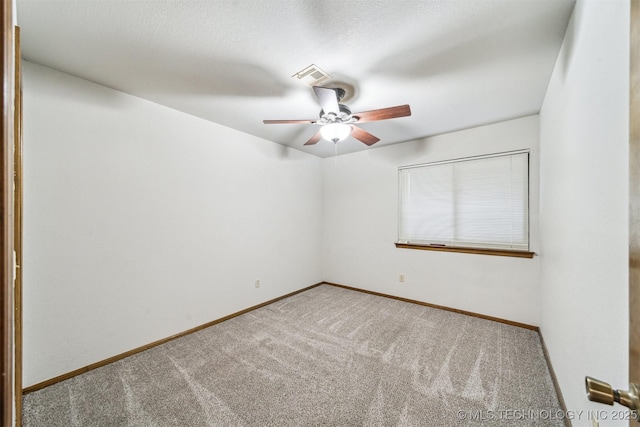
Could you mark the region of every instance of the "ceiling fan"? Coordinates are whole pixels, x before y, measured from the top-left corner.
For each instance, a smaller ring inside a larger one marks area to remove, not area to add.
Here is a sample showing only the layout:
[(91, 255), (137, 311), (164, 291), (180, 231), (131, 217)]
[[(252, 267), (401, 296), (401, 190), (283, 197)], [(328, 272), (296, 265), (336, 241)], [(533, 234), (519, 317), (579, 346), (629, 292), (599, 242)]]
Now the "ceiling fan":
[(264, 120), (263, 124), (290, 124), (301, 123), (322, 125), (320, 130), (303, 145), (314, 145), (322, 138), (336, 143), (345, 139), (350, 135), (365, 144), (371, 146), (380, 140), (355, 124), (408, 116), (412, 115), (409, 105), (403, 105), (373, 110), (353, 114), (347, 106), (339, 103), (345, 95), (345, 90), (341, 88), (332, 88), (312, 86), (321, 108), (318, 120)]

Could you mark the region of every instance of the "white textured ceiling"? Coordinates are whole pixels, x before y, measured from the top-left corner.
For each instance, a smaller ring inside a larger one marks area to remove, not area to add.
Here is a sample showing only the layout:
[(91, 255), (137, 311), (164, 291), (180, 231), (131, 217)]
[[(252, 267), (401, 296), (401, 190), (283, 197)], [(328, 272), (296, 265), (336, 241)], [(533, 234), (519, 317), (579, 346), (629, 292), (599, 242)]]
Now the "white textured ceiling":
[(170, 107), (254, 135), (324, 157), (335, 155), (333, 143), (324, 140), (313, 146), (302, 146), (319, 128), (310, 124), (264, 125), (262, 119), (316, 119), (320, 109), (310, 88), (291, 75), (314, 63), (335, 78), (356, 84), (356, 97), (345, 103), (355, 112), (406, 104), (411, 105), (413, 116), (359, 125), (382, 140), (371, 148), (351, 138), (339, 143), (338, 153), (348, 153), (538, 113), (575, 0), (208, 0), (17, 0), (17, 6), (24, 58)]

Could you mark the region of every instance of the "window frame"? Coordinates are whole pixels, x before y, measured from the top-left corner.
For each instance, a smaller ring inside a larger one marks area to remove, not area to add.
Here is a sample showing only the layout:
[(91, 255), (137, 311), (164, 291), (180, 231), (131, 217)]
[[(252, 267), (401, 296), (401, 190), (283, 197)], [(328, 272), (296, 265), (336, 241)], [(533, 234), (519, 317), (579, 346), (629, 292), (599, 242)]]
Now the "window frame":
[[(530, 250), (530, 191), (531, 187), (530, 182), (530, 149), (521, 149), (506, 152), (502, 152), (444, 160), (398, 167), (398, 198), (397, 239), (395, 243), (396, 248), (426, 250), (445, 252), (453, 252), (527, 258), (532, 258), (536, 254)], [(478, 160), (497, 157), (518, 155), (519, 154), (526, 154), (526, 192), (527, 211), (526, 226), (527, 250), (512, 248), (496, 248), (467, 245), (456, 245), (436, 243), (427, 243), (406, 241), (400, 238), (400, 234), (402, 226), (402, 210), (403, 186), (402, 171), (408, 169), (414, 169), (424, 167)]]

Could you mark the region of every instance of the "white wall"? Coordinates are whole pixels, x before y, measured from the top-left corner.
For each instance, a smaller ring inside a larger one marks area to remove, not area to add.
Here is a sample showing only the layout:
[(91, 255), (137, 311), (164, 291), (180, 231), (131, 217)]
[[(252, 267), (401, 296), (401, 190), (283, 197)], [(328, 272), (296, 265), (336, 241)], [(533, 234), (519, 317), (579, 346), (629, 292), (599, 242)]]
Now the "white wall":
[[(25, 387), (185, 330), (320, 281), (322, 188), (321, 159), (40, 66), (24, 63), (24, 383)], [(262, 280), (260, 289), (253, 287), (256, 279)]]
[[(569, 410), (610, 409), (586, 401), (583, 376), (592, 374), (623, 388), (627, 382), (628, 296), (627, 256), (628, 162), (628, 1), (578, 1), (540, 115), (323, 160), (70, 76), (29, 63), (24, 64), (25, 170), (24, 311), (24, 386), (28, 386), (323, 280), (541, 326)], [(528, 259), (397, 249), (397, 170), (398, 166), (523, 148), (531, 149), (531, 250), (541, 255)], [(406, 275), (406, 283), (397, 282), (400, 272)], [(574, 420), (574, 425), (591, 425), (585, 420)], [(253, 286), (255, 279), (263, 281), (260, 290)], [(588, 315), (602, 309), (605, 315)]]
[[(610, 410), (614, 408), (587, 402), (584, 386), (584, 375), (594, 376), (621, 388), (627, 387), (628, 351), (628, 185), (629, 2), (625, 0), (608, 1), (578, 0), (541, 111), (541, 178), (540, 203), (542, 307), (541, 330), (569, 410)], [(573, 424), (590, 426), (591, 422), (584, 417)], [(600, 425), (627, 425), (627, 423), (604, 422)]]
[[(538, 148), (539, 140), (538, 115), (524, 118), (457, 132), (406, 143), (378, 148), (323, 160), (325, 190), (323, 256), (323, 278), (327, 281), (535, 325), (539, 325), (539, 258), (528, 259), (470, 254), (398, 249), (394, 245), (397, 239), (398, 166), (529, 148), (531, 152), (530, 191), (531, 250), (538, 253)], [(407, 275), (404, 283), (399, 282), (399, 273)]]

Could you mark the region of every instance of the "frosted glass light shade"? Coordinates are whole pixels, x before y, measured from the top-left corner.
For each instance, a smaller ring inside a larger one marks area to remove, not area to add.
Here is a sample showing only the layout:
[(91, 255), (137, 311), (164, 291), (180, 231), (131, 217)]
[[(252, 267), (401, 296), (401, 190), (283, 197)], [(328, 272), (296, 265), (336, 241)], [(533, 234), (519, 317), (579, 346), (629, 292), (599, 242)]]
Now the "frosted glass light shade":
[(326, 140), (336, 142), (341, 141), (345, 139), (350, 135), (351, 131), (351, 126), (341, 123), (333, 123), (331, 124), (325, 125), (321, 128), (320, 132), (322, 137)]

